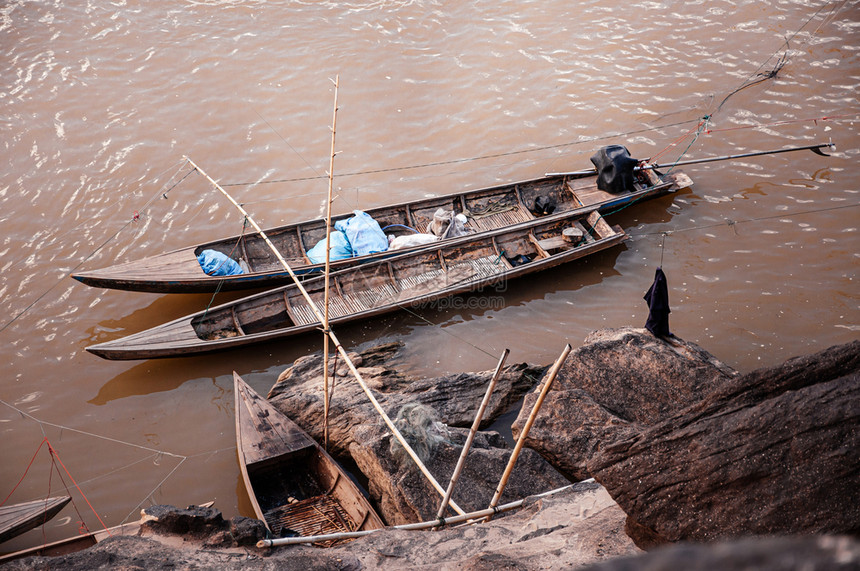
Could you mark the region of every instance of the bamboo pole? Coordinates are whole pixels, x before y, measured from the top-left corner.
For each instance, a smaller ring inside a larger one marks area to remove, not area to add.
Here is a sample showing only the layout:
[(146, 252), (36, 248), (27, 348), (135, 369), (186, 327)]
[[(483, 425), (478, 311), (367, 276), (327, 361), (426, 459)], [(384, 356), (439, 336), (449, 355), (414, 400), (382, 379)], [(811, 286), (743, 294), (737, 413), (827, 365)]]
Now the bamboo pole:
[[(328, 334), (332, 342), (374, 407), (380, 415), (385, 423), (416, 464), (420, 470), (440, 495), (444, 497), (445, 491), (429, 471), (383, 409), (352, 362), (350, 358), (333, 331), (329, 329)], [(188, 157), (183, 157), (240, 211), (253, 226), (276, 256), (281, 264), (291, 277), (317, 319), (321, 324), (324, 317), (317, 306), (292, 269), (259, 225), (250, 216), (245, 209), (216, 182)], [(454, 502), (450, 501), (451, 507), (460, 514), (466, 513)]]
[[(752, 157), (798, 151), (809, 150), (822, 156), (831, 156), (824, 153), (822, 149), (827, 148), (832, 152), (836, 148), (835, 143), (829, 143), (812, 145), (746, 153), (733, 155), (728, 155), (681, 161), (671, 164), (648, 164), (634, 167), (633, 171), (681, 166)], [(553, 173), (545, 173), (545, 176), (583, 176), (592, 175), (597, 173), (595, 168), (577, 171)]]
[[(256, 547), (261, 548), (320, 542), (324, 541), (356, 538), (381, 532), (387, 529), (406, 530), (419, 530), (428, 529), (445, 525), (460, 523), (469, 520), (480, 518), (490, 514), (508, 511), (521, 507), (528, 498), (524, 498), (493, 508), (488, 508), (448, 518), (440, 518), (429, 521), (410, 524), (406, 524), (371, 530), (327, 534), (323, 535), (258, 540)], [(544, 498), (568, 490), (573, 487), (572, 484), (529, 497), (536, 498)]]
[[(488, 509), (493, 509), (497, 504), (507, 484), (508, 480), (524, 444), (526, 438), (536, 418), (538, 412), (553, 382), (565, 360), (571, 351), (571, 345), (567, 344), (559, 357), (552, 367), (548, 375), (543, 387), (524, 427), (519, 437), (500, 482), (491, 501)], [(492, 518), (492, 513), (484, 518), (483, 522), (489, 522)]]
[(485, 411), (489, 403), (493, 391), (501, 374), (502, 368), (511, 350), (505, 349), (502, 355), (495, 371), (490, 381), (483, 399), (476, 414), (474, 421), (452, 476), (445, 496), (440, 506), (437, 514), (437, 518), (442, 518), (448, 505), (453, 492), (454, 487), (458, 480), (475, 435), (478, 430)]
[(324, 361), (323, 366), (324, 396), (324, 449), (328, 451), (328, 424), (330, 403), (329, 398), (329, 298), (330, 272), (330, 249), (331, 227), (331, 213), (333, 186), (333, 175), (335, 152), (335, 143), (339, 76), (335, 76), (334, 85), (334, 106), (332, 124), (331, 146), (328, 189), (326, 221), (326, 249), (325, 270), (324, 303), (323, 338)]

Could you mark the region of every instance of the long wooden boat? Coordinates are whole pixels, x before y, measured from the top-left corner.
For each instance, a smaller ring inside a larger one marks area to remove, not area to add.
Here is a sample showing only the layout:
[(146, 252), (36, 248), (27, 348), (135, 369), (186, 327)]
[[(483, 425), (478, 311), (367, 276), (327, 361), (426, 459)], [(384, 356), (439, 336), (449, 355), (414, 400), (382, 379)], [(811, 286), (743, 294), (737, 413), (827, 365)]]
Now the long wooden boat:
[(117, 526), (67, 538), (0, 556), (0, 565), (15, 560), (33, 556), (48, 557), (54, 557), (78, 552), (93, 546), (110, 537), (120, 535), (136, 535), (140, 528), (140, 522), (131, 522)]
[[(488, 232), (477, 238), (468, 236), (451, 240), (447, 244), (349, 268), (331, 274), (330, 297), (330, 324), (334, 325), (394, 311), (404, 306), (430, 302), (444, 297), (476, 290), (580, 258), (620, 243), (627, 237), (620, 228), (611, 228), (594, 208), (586, 213), (569, 214), (566, 218), (539, 221), (531, 225)], [(107, 359), (139, 359), (199, 354), (318, 330), (319, 322), (296, 285), (292, 284), (253, 295), (180, 318), (135, 334), (87, 347), (87, 351)], [(318, 277), (304, 281), (303, 285), (319, 308), (323, 306), (325, 279)], [(567, 241), (565, 235), (578, 232), (582, 235), (581, 242)]]
[(236, 432), (239, 462), (246, 489), (257, 516), (275, 537), (304, 536), (343, 532), (381, 529), (384, 524), (368, 501), (345, 471), (301, 428), (257, 393), (234, 371)]
[(0, 506), (0, 544), (45, 523), (59, 513), (72, 499), (68, 496), (61, 496), (4, 506)]
[[(531, 222), (543, 215), (535, 210), (536, 199), (551, 201), (556, 209), (546, 217), (555, 218), (597, 207), (604, 213), (688, 187), (693, 182), (680, 171), (662, 175), (649, 168), (635, 172), (634, 190), (614, 194), (597, 189), (596, 174), (563, 174), (366, 210), (388, 233), (396, 236), (412, 233), (409, 228), (424, 233), (438, 208), (467, 215), (467, 229), (481, 233)], [(75, 273), (72, 277), (90, 286), (125, 290), (164, 293), (186, 293), (224, 291), (278, 286), (289, 282), (290, 278), (261, 237), (254, 233), (221, 239), (99, 269)], [(308, 274), (322, 271), (323, 264), (312, 264), (305, 253), (326, 236), (326, 226), (324, 218), (264, 230), (297, 274)], [(235, 276), (209, 276), (201, 269), (196, 256), (206, 249), (216, 250), (246, 265), (249, 271)], [(338, 269), (401, 253), (406, 250), (398, 250), (334, 261), (332, 267)], [(351, 213), (335, 217), (334, 221), (350, 217)]]

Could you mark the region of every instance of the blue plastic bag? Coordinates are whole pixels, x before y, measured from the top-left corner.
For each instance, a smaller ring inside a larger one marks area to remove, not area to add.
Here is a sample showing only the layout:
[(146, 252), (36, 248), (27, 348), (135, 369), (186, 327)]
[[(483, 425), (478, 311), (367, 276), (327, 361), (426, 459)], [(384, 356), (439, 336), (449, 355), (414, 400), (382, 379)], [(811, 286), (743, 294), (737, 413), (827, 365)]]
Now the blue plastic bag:
[(388, 241), (387, 237), (378, 224), (371, 216), (361, 210), (354, 210), (354, 217), (344, 220), (340, 220), (335, 223), (335, 229), (345, 233), (355, 256), (359, 256), (386, 251), (388, 247)]
[[(339, 231), (332, 231), (330, 235), (330, 242), (331, 246), (330, 257), (331, 261), (349, 258), (353, 256), (353, 252), (349, 242), (345, 234)], [(326, 254), (326, 239), (322, 238), (314, 247), (307, 251), (307, 255), (312, 263), (316, 264), (325, 262)]]
[(231, 258), (221, 252), (210, 249), (205, 249), (196, 257), (199, 263), (204, 272), (208, 275), (221, 276), (225, 276), (243, 274), (243, 270), (239, 264)]

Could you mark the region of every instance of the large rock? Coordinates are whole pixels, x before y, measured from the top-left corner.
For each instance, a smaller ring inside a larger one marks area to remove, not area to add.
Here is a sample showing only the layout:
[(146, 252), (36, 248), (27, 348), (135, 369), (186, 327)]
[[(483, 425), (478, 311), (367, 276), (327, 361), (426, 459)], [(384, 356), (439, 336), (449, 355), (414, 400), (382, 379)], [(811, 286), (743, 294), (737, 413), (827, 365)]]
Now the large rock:
[[(402, 374), (390, 365), (402, 343), (391, 343), (349, 355), (354, 364), (388, 415), (394, 417), (400, 408), (408, 404), (423, 404), (433, 408), (441, 421), (450, 426), (470, 427), (482, 400), (493, 371), (454, 374), (436, 378), (415, 378)], [(299, 359), (282, 373), (267, 396), (276, 407), (291, 418), (320, 443), (323, 439), (323, 370), (321, 353), (316, 353)], [(338, 457), (345, 457), (353, 440), (352, 431), (355, 426), (376, 421), (379, 415), (340, 357), (330, 363), (330, 373), (334, 377), (329, 418), (329, 452)], [(497, 417), (506, 412), (533, 387), (546, 368), (522, 363), (505, 367), (483, 418), (482, 427), (489, 426)]]
[[(700, 400), (704, 395), (735, 377), (737, 373), (695, 344), (676, 338), (658, 339), (644, 329), (623, 328), (595, 331), (587, 337), (583, 346), (571, 352), (559, 372), (525, 441), (525, 445), (537, 450), (555, 466), (572, 479), (584, 479), (590, 477), (586, 464), (603, 443), (631, 436), (643, 425), (655, 424), (671, 413)], [(540, 387), (536, 387), (534, 391), (526, 396), (523, 407), (512, 428), (514, 436), (518, 437), (535, 403)]]
[[(396, 443), (392, 444), (392, 434), (378, 423), (357, 428), (350, 453), (361, 471), (369, 480), (369, 492), (389, 526), (435, 519), (442, 497)], [(461, 509), (468, 512), (484, 509), (489, 505), (512, 452), (497, 432), (477, 432), (452, 497)], [(499, 503), (516, 500), (534, 494), (562, 487), (570, 483), (536, 453), (523, 448)], [(444, 438), (439, 438), (422, 461), (443, 489), (447, 489), (469, 430), (443, 426)], [(446, 515), (457, 515), (450, 508)]]
[(212, 538), (180, 538), (155, 535), (145, 538), (134, 536), (114, 536), (85, 551), (57, 557), (31, 557), (0, 566), (5, 570), (95, 570), (214, 569), (229, 571), (279, 571), (387, 569), (459, 569), (476, 571), (482, 569), (568, 569), (613, 558), (641, 553), (623, 532), (624, 514), (601, 486), (593, 484), (580, 484), (550, 497), (527, 498), (522, 508), (488, 523), (430, 531), (381, 530), (374, 534), (328, 550), (305, 546), (281, 547), (263, 551), (254, 548), (228, 547), (211, 548)]
[(860, 357), (860, 340), (735, 378), (696, 403), (651, 426), (639, 424), (623, 433), (613, 442), (604, 442), (589, 459), (587, 469), (602, 483), (631, 519), (630, 529), (642, 533), (643, 542), (692, 540), (707, 541), (757, 534), (860, 534)]
[(580, 571), (624, 571), (673, 570), (696, 571), (755, 571), (838, 570), (848, 571), (860, 568), (860, 543), (849, 537), (819, 536), (783, 537), (749, 538), (733, 541), (704, 544), (681, 544), (654, 550), (647, 553), (600, 562), (583, 567)]

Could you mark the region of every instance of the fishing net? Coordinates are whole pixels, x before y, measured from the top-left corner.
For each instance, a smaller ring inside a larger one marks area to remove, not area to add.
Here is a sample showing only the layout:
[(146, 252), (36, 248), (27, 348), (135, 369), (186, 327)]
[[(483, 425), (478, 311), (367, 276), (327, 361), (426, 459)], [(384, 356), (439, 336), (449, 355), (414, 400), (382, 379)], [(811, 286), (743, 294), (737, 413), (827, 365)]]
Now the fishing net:
[[(448, 440), (447, 426), (438, 420), (435, 411), (431, 408), (421, 404), (407, 404), (402, 407), (393, 422), (409, 445), (415, 452), (422, 462), (426, 462), (432, 455), (439, 444)], [(401, 465), (405, 465), (411, 461), (406, 451), (397, 439), (392, 438), (390, 445), (390, 451), (392, 455)]]

